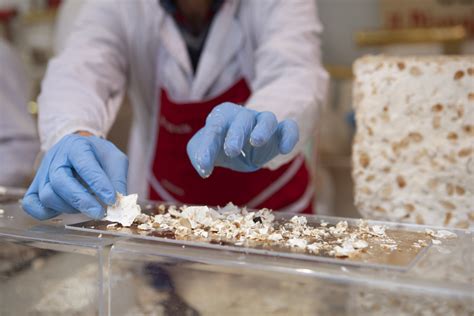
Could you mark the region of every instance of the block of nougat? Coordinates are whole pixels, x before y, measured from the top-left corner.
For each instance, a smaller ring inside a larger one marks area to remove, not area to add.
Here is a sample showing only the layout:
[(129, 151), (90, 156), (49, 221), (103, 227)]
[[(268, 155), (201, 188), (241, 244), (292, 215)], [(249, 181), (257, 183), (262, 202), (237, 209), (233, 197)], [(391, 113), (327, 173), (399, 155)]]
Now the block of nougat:
[(357, 60), (354, 65), (355, 79), (353, 93), (353, 104), (356, 114), (357, 130), (353, 145), (352, 157), (356, 207), (363, 216), (376, 219), (463, 228), (474, 227), (474, 55), (462, 56), (408, 57), (368, 56)]

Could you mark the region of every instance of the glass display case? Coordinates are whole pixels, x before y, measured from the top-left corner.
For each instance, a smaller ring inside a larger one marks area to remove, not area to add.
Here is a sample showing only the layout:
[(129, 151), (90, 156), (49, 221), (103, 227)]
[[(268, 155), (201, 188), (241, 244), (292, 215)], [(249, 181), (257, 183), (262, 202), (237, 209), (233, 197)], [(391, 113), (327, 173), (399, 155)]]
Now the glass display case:
[[(473, 251), (472, 235), (469, 231), (452, 230), (458, 237), (430, 245), (416, 253), (404, 253), (404, 249), (399, 249), (386, 260), (380, 259), (381, 254), (361, 260), (344, 259), (302, 255), (298, 253), (288, 255), (270, 251), (250, 251), (230, 246), (211, 247), (197, 243), (156, 242), (139, 237), (134, 240), (123, 240), (115, 243), (110, 254), (110, 281), (114, 286), (110, 294), (110, 309), (113, 315), (147, 314), (158, 310), (187, 311), (196, 315), (409, 315), (470, 315), (474, 312), (473, 289)], [(372, 222), (372, 224), (386, 225), (388, 231), (397, 232), (400, 238), (412, 239), (411, 233), (416, 232), (423, 236), (426, 228), (422, 226)], [(340, 219), (313, 216), (307, 218), (310, 223), (324, 221), (334, 223)], [(349, 220), (349, 224), (355, 225), (357, 221)], [(163, 277), (168, 281), (163, 284)]]
[[(0, 204), (0, 315), (107, 315), (107, 283), (106, 279), (107, 255), (114, 239), (105, 237), (98, 238), (97, 234), (89, 235), (76, 232), (72, 234), (64, 228), (63, 219), (56, 219), (44, 222), (35, 221), (26, 215), (17, 203)], [(74, 216), (70, 220), (77, 221), (80, 217)]]
[[(414, 225), (368, 221), (370, 225), (385, 225), (387, 234), (398, 240), (399, 249), (388, 252), (367, 251), (364, 256), (353, 258), (342, 258), (275, 249), (250, 248), (228, 244), (215, 244), (99, 230), (98, 226), (70, 225), (84, 220), (84, 218), (68, 218), (44, 222), (31, 221), (16, 204), (0, 206), (4, 211), (0, 220), (1, 249), (16, 248), (9, 256), (2, 253), (1, 314), (70, 315), (362, 315), (472, 315), (474, 311), (473, 236), (469, 230), (442, 230), (456, 234), (456, 238), (427, 238), (426, 228), (436, 232), (440, 229)], [(322, 221), (332, 225), (344, 219), (331, 217), (307, 216), (308, 225), (319, 225)], [(289, 219), (293, 214), (277, 214), (277, 220), (282, 221)], [(6, 263), (15, 258), (21, 262), (8, 267)], [(346, 219), (350, 227), (358, 224), (356, 220)], [(424, 243), (425, 247), (412, 247), (418, 243)]]

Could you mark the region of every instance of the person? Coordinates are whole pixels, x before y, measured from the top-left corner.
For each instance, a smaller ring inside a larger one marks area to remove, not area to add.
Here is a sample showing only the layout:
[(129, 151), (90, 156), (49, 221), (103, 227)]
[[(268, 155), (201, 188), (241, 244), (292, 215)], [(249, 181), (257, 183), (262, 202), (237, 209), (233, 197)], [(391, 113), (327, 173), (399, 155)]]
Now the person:
[[(62, 213), (83, 213), (93, 218), (104, 217), (104, 206), (116, 202), (116, 192), (126, 194), (129, 189), (141, 197), (175, 203), (222, 205), (229, 202), (254, 208), (264, 207), (295, 212), (311, 212), (313, 192), (309, 175), (302, 152), (311, 135), (325, 92), (327, 76), (320, 63), (319, 34), (321, 30), (314, 1), (188, 0), (167, 0), (106, 1), (84, 3), (74, 28), (60, 54), (49, 63), (39, 98), (39, 127), (43, 150), (47, 152), (23, 201), (24, 211), (39, 219), (47, 219)], [(129, 149), (130, 171), (127, 157), (105, 138), (118, 110), (126, 88), (134, 110)]]
[(35, 125), (33, 119), (29, 113), (27, 107), (29, 91), (29, 84), (26, 72), (17, 52), (12, 48), (10, 44), (0, 38), (0, 63), (2, 70), (0, 77), (0, 151), (0, 186), (15, 187), (24, 187), (29, 183), (32, 175), (35, 158), (39, 151), (39, 141)]

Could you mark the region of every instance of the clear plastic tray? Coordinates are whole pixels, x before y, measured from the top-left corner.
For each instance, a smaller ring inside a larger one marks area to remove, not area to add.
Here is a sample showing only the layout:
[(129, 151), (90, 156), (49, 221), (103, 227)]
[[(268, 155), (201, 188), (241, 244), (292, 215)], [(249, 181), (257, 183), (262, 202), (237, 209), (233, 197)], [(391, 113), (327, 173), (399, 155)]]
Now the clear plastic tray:
[[(123, 228), (119, 230), (108, 230), (107, 226), (110, 222), (92, 220), (71, 225), (66, 225), (67, 229), (85, 232), (119, 236), (172, 244), (179, 246), (230, 251), (238, 253), (250, 253), (259, 255), (303, 260), (324, 262), (336, 264), (367, 266), (376, 268), (406, 270), (410, 268), (423, 254), (431, 245), (431, 240), (423, 230), (411, 229), (391, 223), (369, 222), (369, 225), (383, 225), (387, 227), (386, 234), (397, 242), (399, 248), (394, 251), (384, 249), (377, 243), (370, 244), (366, 251), (357, 256), (348, 258), (336, 258), (325, 253), (316, 255), (300, 251), (296, 249), (279, 247), (267, 247), (263, 245), (258, 245), (251, 247), (236, 245), (231, 243), (195, 241), (191, 240), (176, 240), (167, 234), (156, 234), (137, 229), (135, 225), (129, 228)], [(316, 227), (323, 221), (334, 226), (339, 221), (348, 219), (331, 217), (309, 216), (307, 220), (309, 225)], [(287, 222), (294, 214), (275, 213), (277, 222)], [(412, 246), (419, 240), (425, 241), (429, 246), (420, 248)], [(356, 220), (349, 220), (349, 230), (356, 226)]]

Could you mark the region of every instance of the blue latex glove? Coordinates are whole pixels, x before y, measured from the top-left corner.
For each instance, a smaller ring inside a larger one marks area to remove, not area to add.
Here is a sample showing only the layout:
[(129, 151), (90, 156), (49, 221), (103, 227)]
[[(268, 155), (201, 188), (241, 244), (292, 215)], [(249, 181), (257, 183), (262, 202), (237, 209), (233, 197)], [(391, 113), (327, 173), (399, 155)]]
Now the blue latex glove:
[(297, 124), (294, 120), (285, 120), (279, 123), (272, 112), (259, 112), (231, 103), (223, 103), (213, 109), (207, 118), (205, 126), (194, 135), (187, 145), (187, 152), (192, 164), (202, 178), (208, 177), (212, 173), (214, 166), (219, 166), (242, 172), (249, 172), (256, 171), (279, 154), (287, 154), (292, 151), (299, 139), (299, 132)]
[[(63, 213), (83, 213), (90, 217), (97, 219), (104, 217), (104, 209), (100, 202), (110, 205), (116, 202), (116, 192), (127, 194), (126, 184), (127, 180), (128, 160), (126, 156), (110, 142), (94, 136), (82, 136), (74, 134), (66, 136), (47, 152), (33, 181), (23, 199), (23, 208), (30, 215), (41, 220), (48, 219)], [(95, 197), (90, 192), (95, 193)]]

